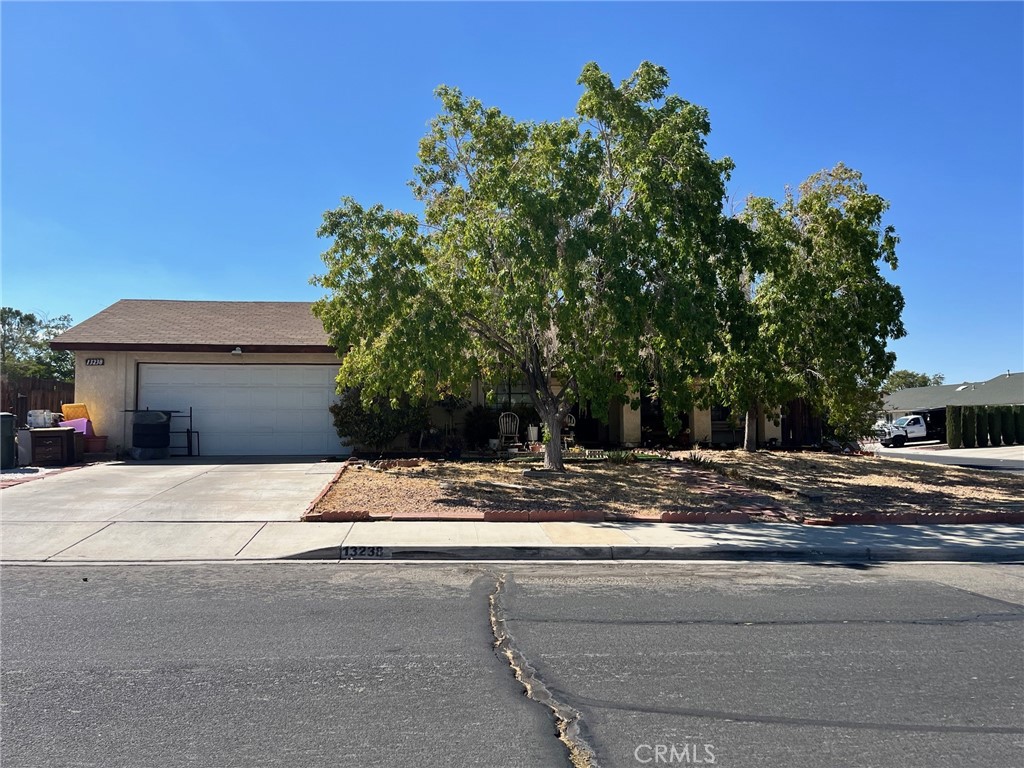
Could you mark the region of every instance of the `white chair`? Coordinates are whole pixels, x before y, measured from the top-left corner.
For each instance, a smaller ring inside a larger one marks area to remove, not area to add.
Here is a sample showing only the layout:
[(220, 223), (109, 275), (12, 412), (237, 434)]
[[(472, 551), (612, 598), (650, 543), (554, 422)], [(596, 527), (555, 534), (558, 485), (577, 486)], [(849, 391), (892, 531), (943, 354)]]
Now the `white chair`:
[(508, 446), (518, 444), (519, 440), (518, 429), (519, 431), (519, 419), (518, 415), (512, 412), (504, 412), (499, 417), (499, 440), (500, 438), (499, 450), (506, 449)]
[(575, 441), (574, 429), (576, 425), (576, 418), (570, 413), (564, 418), (562, 428), (562, 434), (563, 448), (567, 449), (576, 444)]

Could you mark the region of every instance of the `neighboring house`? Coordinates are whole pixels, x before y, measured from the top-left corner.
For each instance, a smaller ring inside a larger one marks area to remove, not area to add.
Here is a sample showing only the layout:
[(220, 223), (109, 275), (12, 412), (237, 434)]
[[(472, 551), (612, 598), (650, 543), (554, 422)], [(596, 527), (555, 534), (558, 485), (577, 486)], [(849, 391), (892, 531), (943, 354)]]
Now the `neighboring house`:
[(1024, 404), (1024, 373), (1012, 373), (1008, 372), (986, 381), (910, 388), (897, 391), (885, 396), (883, 403), (883, 411), (890, 419), (911, 413), (941, 412), (944, 416), (946, 406), (951, 405), (965, 406), (1014, 405)]
[[(193, 449), (210, 456), (251, 455), (337, 455), (345, 452), (335, 431), (328, 408), (334, 400), (339, 361), (319, 320), (312, 314), (310, 302), (239, 302), (152, 300), (121, 300), (52, 340), (51, 348), (75, 352), (75, 401), (87, 403), (96, 433), (108, 436), (111, 450), (129, 450), (132, 442), (132, 411), (145, 409), (180, 411), (173, 423), (172, 451), (183, 453), (188, 411), (192, 412)], [(627, 446), (654, 443), (739, 442), (743, 430), (734, 431), (718, 411), (696, 409), (681, 416), (687, 433), (667, 437), (650, 408), (642, 409), (653, 432), (641, 433), (641, 412), (624, 405), (612, 407), (604, 423), (580, 413), (576, 430), (582, 442)], [(512, 382), (499, 386), (493, 404), (529, 399)], [(781, 429), (762, 418), (758, 442), (781, 438)], [(470, 406), (486, 403), (486, 388), (477, 383), (471, 392)], [(446, 423), (447, 414), (435, 408), (435, 422)], [(461, 414), (455, 414), (455, 427), (461, 426)]]

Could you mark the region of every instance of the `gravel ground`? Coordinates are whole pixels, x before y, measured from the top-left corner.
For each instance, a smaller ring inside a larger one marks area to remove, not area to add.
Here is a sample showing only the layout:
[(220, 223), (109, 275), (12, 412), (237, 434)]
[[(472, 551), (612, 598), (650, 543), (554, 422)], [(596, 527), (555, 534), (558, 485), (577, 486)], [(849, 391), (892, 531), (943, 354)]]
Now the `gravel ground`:
[(822, 492), (825, 501), (818, 503), (809, 502), (775, 491), (766, 491), (779, 498), (789, 498), (789, 506), (801, 512), (938, 511), (965, 512), (1018, 509), (1024, 506), (1024, 475), (975, 470), (863, 455), (850, 456), (819, 453), (761, 451), (751, 454), (740, 451), (706, 452), (720, 469), (737, 473), (748, 479), (766, 480), (791, 487)]
[[(721, 451), (702, 454), (712, 465), (695, 468), (683, 460), (622, 465), (603, 462), (570, 465), (567, 474), (525, 478), (523, 464), (505, 463), (424, 461), (421, 466), (378, 471), (367, 468), (349, 468), (318, 504), (317, 510), (363, 511), (383, 515), (402, 512), (437, 513), (493, 509), (602, 509), (607, 514), (656, 518), (661, 512), (682, 510), (709, 511), (743, 503), (773, 505), (806, 514), (866, 511), (941, 511), (966, 512), (1021, 508), (1024, 497), (1024, 477), (863, 456), (843, 456), (820, 453)], [(818, 492), (825, 498), (819, 502), (809, 501), (781, 488)]]
[(424, 513), (495, 509), (512, 510), (542, 507), (546, 509), (581, 509), (600, 508), (609, 513), (656, 517), (663, 511), (682, 509), (709, 510), (715, 508), (715, 496), (696, 490), (696, 480), (705, 479), (721, 487), (723, 479), (711, 473), (691, 470), (681, 463), (650, 463), (619, 465), (602, 462), (572, 465), (566, 474), (526, 478), (523, 464), (505, 463), (425, 461), (420, 467), (379, 470), (348, 468), (319, 504), (316, 511), (336, 510), (365, 511), (375, 514), (410, 512)]

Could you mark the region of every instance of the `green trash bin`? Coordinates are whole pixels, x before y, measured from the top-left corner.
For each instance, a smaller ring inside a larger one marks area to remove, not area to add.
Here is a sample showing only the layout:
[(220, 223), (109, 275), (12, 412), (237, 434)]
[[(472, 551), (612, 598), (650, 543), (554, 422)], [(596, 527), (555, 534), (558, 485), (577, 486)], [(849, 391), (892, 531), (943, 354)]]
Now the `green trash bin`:
[(15, 418), (14, 414), (4, 412), (0, 414), (0, 468), (5, 469), (9, 469), (14, 468), (15, 464), (16, 451), (15, 438)]

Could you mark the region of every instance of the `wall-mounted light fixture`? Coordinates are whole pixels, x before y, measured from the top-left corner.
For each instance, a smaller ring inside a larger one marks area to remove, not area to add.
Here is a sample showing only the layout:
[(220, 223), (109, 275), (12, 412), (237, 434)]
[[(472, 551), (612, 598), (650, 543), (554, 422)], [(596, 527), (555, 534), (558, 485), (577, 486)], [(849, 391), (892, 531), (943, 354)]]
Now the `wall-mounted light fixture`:
[(237, 356), (242, 355), (242, 351), (241, 347), (237, 346), (231, 351), (231, 354)]

